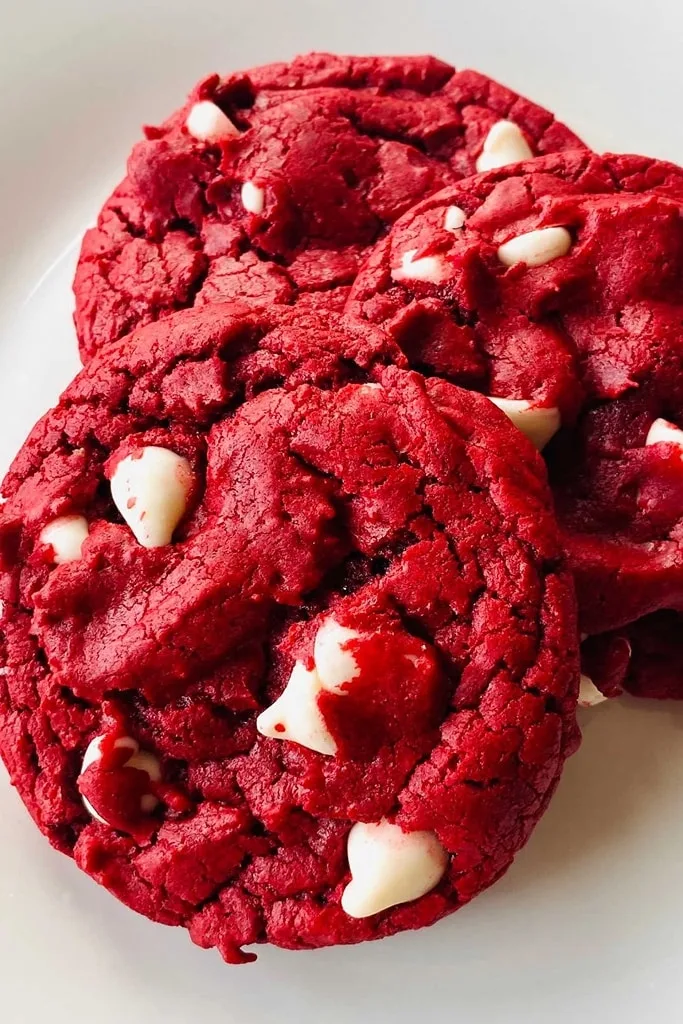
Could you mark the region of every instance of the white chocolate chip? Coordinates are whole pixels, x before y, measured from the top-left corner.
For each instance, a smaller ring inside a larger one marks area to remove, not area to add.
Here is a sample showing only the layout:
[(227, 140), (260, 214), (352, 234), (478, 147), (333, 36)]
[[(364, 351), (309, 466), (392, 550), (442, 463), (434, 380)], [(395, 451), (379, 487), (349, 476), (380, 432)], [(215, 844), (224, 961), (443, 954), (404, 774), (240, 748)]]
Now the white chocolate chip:
[[(161, 781), (161, 767), (157, 758), (147, 751), (140, 751), (135, 754), (127, 761), (125, 766), (146, 772), (152, 782), (157, 782)], [(146, 793), (141, 798), (141, 810), (148, 814), (153, 812), (159, 803), (158, 798), (152, 793)]]
[(147, 751), (140, 750), (127, 761), (125, 766), (137, 769), (146, 773), (152, 782), (158, 782), (162, 780), (160, 761), (154, 755)]
[(658, 418), (651, 425), (648, 432), (645, 443), (648, 446), (660, 443), (672, 443), (683, 447), (683, 431), (678, 428), (673, 424), (662, 418)]
[(192, 474), (188, 461), (174, 452), (160, 447), (144, 447), (121, 460), (117, 465), (110, 482), (113, 501), (140, 544), (145, 547), (152, 548), (169, 544), (174, 531), (186, 509), (188, 495), (192, 485)]
[[(158, 759), (149, 752), (140, 750), (137, 741), (131, 737), (123, 736), (117, 738), (114, 742), (114, 749), (129, 749), (132, 755), (125, 761), (123, 766), (137, 769), (146, 772), (152, 782), (158, 782), (161, 778), (161, 769)], [(81, 766), (81, 776), (93, 764), (102, 758), (101, 747), (104, 736), (98, 736), (93, 739), (86, 749)], [(141, 796), (141, 810), (145, 813), (151, 813), (158, 804), (158, 800), (152, 793)], [(82, 797), (83, 803), (90, 815), (103, 824), (109, 826), (109, 822), (100, 815), (86, 798)]]
[(330, 756), (336, 753), (337, 747), (318, 706), (317, 699), (323, 688), (317, 671), (308, 669), (300, 662), (296, 662), (284, 691), (276, 701), (259, 715), (256, 722), (257, 729), (260, 734), (269, 738), (292, 741), (317, 752)]
[(80, 559), (82, 545), (89, 533), (88, 522), (82, 515), (68, 515), (57, 518), (43, 528), (39, 538), (41, 544), (52, 546), (53, 552), (53, 560), (56, 565)]
[(383, 819), (376, 823), (358, 823), (353, 826), (347, 839), (347, 855), (352, 878), (343, 891), (341, 905), (346, 914), (354, 918), (365, 918), (390, 907), (416, 899), (433, 889), (440, 881), (448, 865), (449, 856), (434, 833), (425, 831), (406, 833), (398, 826)]
[(185, 124), (188, 132), (196, 139), (204, 142), (215, 143), (239, 134), (238, 129), (221, 109), (211, 101), (205, 100), (194, 104), (187, 117)]
[(595, 685), (588, 675), (581, 674), (580, 679), (580, 685), (578, 701), (578, 707), (587, 708), (595, 706), (603, 702), (607, 699)]
[[(103, 736), (98, 736), (93, 739), (86, 749), (83, 758), (81, 770), (81, 775), (94, 763), (102, 758), (101, 749), (101, 744), (104, 738)], [(123, 736), (116, 739), (113, 745), (115, 749), (129, 749), (132, 756), (138, 753), (139, 747), (137, 741), (130, 737)]]
[(521, 432), (525, 434), (538, 450), (542, 449), (554, 435), (562, 424), (559, 410), (555, 407), (537, 407), (525, 400), (510, 399), (487, 396), (491, 402), (499, 408)]
[(569, 231), (563, 227), (547, 227), (524, 233), (511, 239), (499, 246), (497, 253), (499, 260), (506, 266), (511, 267), (523, 262), (530, 267), (535, 267), (543, 265), (564, 255), (569, 251), (572, 241)]
[(442, 259), (436, 256), (427, 256), (415, 259), (417, 248), (406, 252), (402, 258), (401, 267), (392, 269), (391, 274), (392, 278), (397, 281), (408, 280), (417, 280), (437, 284), (447, 279), (449, 275), (448, 269)]
[(308, 670), (302, 662), (296, 662), (284, 691), (276, 701), (258, 716), (256, 724), (258, 732), (269, 738), (291, 741), (326, 755), (334, 755), (338, 749), (327, 727), (318, 705), (318, 696), (324, 691), (344, 695), (346, 685), (359, 675), (360, 670), (357, 661), (345, 646), (350, 641), (359, 638), (361, 634), (338, 623), (329, 617), (320, 625), (314, 641), (314, 669)]
[(451, 232), (456, 232), (463, 228), (466, 220), (466, 214), (459, 206), (449, 206), (446, 211), (444, 221), (444, 229)]
[(241, 201), (244, 209), (253, 214), (258, 215), (263, 213), (265, 202), (265, 196), (264, 189), (256, 185), (252, 181), (247, 181), (242, 185), (241, 192)]
[(340, 693), (345, 684), (358, 676), (360, 671), (357, 661), (345, 645), (350, 641), (360, 638), (360, 634), (354, 630), (342, 626), (333, 619), (329, 618), (323, 622), (316, 635), (314, 643), (314, 661), (322, 687), (328, 691)]
[(481, 173), (510, 164), (533, 158), (533, 153), (524, 135), (516, 123), (508, 120), (501, 120), (494, 124), (488, 133), (483, 145), (481, 153), (476, 162), (476, 171)]

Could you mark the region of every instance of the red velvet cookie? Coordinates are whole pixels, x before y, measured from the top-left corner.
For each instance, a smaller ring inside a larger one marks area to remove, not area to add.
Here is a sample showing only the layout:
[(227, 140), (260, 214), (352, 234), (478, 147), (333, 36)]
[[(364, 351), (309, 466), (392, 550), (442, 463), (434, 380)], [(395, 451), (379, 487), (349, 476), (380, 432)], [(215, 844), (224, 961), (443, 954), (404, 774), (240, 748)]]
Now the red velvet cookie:
[(546, 807), (567, 756), (579, 742), (574, 716), (578, 684), (575, 608), (541, 460), (501, 413), (478, 395), (407, 371), (389, 338), (368, 324), (283, 309), (265, 313), (219, 304), (206, 311), (186, 311), (141, 329), (97, 355), (34, 429), (4, 480), (0, 527), (3, 674), (0, 678), (0, 751), (23, 800), (49, 840), (127, 904), (159, 922), (187, 927), (194, 941), (237, 963), (250, 958), (240, 947), (262, 941), (296, 949), (355, 942), (427, 925), (462, 905), (502, 874)]
[(344, 57), (312, 53), (294, 60), (224, 77), (214, 75), (197, 84), (186, 104), (160, 127), (146, 129), (146, 140), (135, 145), (128, 161), (127, 176), (106, 202), (95, 228), (85, 235), (75, 281), (76, 325), (84, 362), (104, 343), (181, 308), (224, 300), (253, 299), (263, 304), (303, 302), (316, 307), (341, 309), (364, 253), (404, 211), (427, 194), (480, 168), (498, 166), (538, 154), (580, 146), (581, 142), (549, 113), (475, 71), (459, 71), (433, 57)]
[(589, 638), (582, 646), (582, 668), (602, 695), (612, 697), (627, 692), (634, 696), (660, 700), (683, 700), (683, 621), (679, 611), (662, 610), (645, 616), (623, 628)]
[(398, 221), (387, 238), (379, 243), (354, 285), (347, 309), (387, 328), (415, 368), (491, 395), (545, 450), (556, 506), (577, 584), (582, 631), (592, 634), (622, 626), (660, 608), (683, 608), (683, 433), (662, 421), (673, 420), (683, 427), (683, 171), (671, 165), (639, 157), (595, 156), (579, 152), (548, 157), (459, 183), (424, 201)]

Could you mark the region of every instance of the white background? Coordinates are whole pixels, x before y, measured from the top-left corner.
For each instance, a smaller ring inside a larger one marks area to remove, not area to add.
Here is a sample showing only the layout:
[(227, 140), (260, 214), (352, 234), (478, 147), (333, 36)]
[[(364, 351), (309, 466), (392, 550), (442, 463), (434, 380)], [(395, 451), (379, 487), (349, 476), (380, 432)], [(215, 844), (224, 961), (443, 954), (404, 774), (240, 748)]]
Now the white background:
[[(124, 909), (46, 845), (0, 772), (0, 1020), (5, 1024), (91, 1024), (224, 1024), (388, 1022), (476, 1024), (677, 1023), (683, 1019), (678, 978), (683, 955), (683, 814), (683, 708), (623, 702), (582, 714), (586, 742), (568, 767), (552, 808), (506, 879), (472, 905), (429, 931), (358, 947), (307, 954), (264, 949), (256, 966), (225, 968), (217, 954), (193, 948), (184, 933), (155, 926)], [(683, 162), (681, 47), (683, 7), (672, 0), (527, 0), (393, 0), (271, 0), (51, 0), (0, 0), (0, 461), (4, 467), (31, 425), (77, 367), (71, 322), (70, 282), (78, 237), (118, 178), (141, 123), (162, 119), (204, 73), (240, 68), (315, 48), (351, 52), (433, 52), (461, 66), (475, 66), (553, 109), (594, 147), (645, 152)]]

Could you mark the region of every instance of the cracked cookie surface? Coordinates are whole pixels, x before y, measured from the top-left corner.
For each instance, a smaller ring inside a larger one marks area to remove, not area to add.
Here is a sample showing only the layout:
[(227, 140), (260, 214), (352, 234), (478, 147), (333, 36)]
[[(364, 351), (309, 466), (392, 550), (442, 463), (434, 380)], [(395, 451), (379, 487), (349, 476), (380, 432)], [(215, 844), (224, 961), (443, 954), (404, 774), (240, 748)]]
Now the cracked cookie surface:
[(683, 520), (680, 515), (683, 472), (680, 443), (654, 443), (649, 429), (662, 418), (682, 426), (683, 352), (680, 342), (683, 308), (683, 173), (672, 165), (636, 156), (597, 156), (579, 152), (550, 156), (456, 184), (410, 210), (374, 250), (353, 287), (346, 310), (387, 328), (414, 368), (504, 400), (524, 400), (536, 409), (555, 410), (560, 428), (544, 449), (557, 511), (577, 585), (581, 626), (590, 635), (620, 627), (660, 609), (683, 607)]
[[(0, 678), (0, 750), (23, 801), (48, 839), (124, 902), (159, 922), (187, 927), (194, 941), (237, 963), (251, 957), (242, 946), (266, 942), (296, 949), (359, 941), (429, 924), (465, 903), (503, 873), (545, 809), (566, 758), (579, 741), (574, 717), (578, 680), (574, 599), (540, 458), (500, 412), (478, 395), (408, 371), (392, 340), (371, 325), (294, 310), (262, 312), (221, 304), (148, 325), (96, 357), (34, 429), (4, 480), (0, 527), (3, 674)], [(427, 832), (445, 858), (439, 882), (417, 898), (358, 919), (347, 915), (340, 901), (350, 878), (346, 845), (353, 824), (388, 819), (410, 835)], [(321, 667), (320, 626), (331, 619), (373, 641), (372, 656), (356, 681), (322, 694), (317, 705), (337, 751), (330, 755), (258, 733), (256, 716), (277, 699), (296, 665)], [(138, 542), (111, 497), (108, 480), (126, 460), (154, 448), (175, 452), (193, 479), (171, 541), (149, 548)], [(59, 542), (44, 527), (68, 516), (84, 517), (88, 529), (55, 565)]]
[[(475, 71), (458, 71), (433, 57), (344, 57), (312, 53), (287, 64), (275, 64), (224, 77), (212, 76), (199, 83), (183, 107), (132, 149), (125, 178), (104, 205), (95, 228), (85, 234), (75, 281), (76, 325), (84, 362), (102, 345), (136, 327), (188, 306), (250, 298), (263, 304), (301, 302), (313, 307), (341, 310), (364, 253), (404, 211), (427, 194), (474, 171), (476, 158), (494, 124), (513, 120), (528, 153), (539, 154), (580, 146), (581, 142), (550, 113)], [(212, 105), (234, 130), (219, 141), (200, 141), (189, 133), (186, 120), (198, 103)]]

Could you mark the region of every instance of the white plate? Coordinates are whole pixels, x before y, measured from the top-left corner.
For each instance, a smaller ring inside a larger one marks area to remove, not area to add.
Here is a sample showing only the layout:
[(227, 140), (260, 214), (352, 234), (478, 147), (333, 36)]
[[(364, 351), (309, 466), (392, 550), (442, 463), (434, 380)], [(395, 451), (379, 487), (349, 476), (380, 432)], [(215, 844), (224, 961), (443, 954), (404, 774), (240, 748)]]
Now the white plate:
[[(363, 946), (306, 954), (264, 949), (256, 965), (228, 969), (216, 953), (193, 948), (185, 933), (155, 926), (125, 909), (46, 845), (0, 773), (0, 1019), (5, 1024), (91, 1024), (254, 1024), (446, 1021), (462, 1024), (628, 1024), (681, 1022), (679, 970), (683, 955), (683, 886), (680, 865), (683, 848), (683, 707), (622, 703), (584, 713), (585, 744), (569, 765), (552, 808), (507, 877), (475, 903), (428, 931)], [(670, 0), (525, 0), (392, 0), (271, 0), (46, 0), (0, 1), (0, 200), (2, 207), (0, 298), (0, 460), (4, 467), (32, 424), (77, 367), (71, 313), (70, 282), (78, 237), (121, 172), (140, 123), (160, 118), (177, 105), (196, 78), (208, 71), (238, 68), (315, 48), (363, 52), (432, 51), (461, 65), (479, 67), (550, 107), (596, 147), (636, 150), (683, 161), (683, 81), (680, 70), (683, 7)]]

